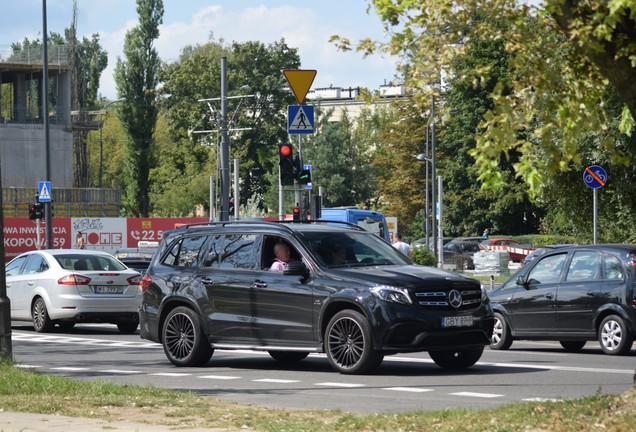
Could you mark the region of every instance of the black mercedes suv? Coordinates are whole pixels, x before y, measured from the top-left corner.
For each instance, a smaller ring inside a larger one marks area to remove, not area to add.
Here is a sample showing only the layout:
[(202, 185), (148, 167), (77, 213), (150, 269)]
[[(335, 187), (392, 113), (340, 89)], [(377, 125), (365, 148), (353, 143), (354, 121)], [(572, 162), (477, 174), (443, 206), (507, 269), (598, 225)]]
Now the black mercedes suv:
[[(368, 373), (380, 365), (385, 355), (407, 352), (427, 351), (436, 364), (447, 369), (464, 369), (475, 364), (491, 341), (494, 319), (489, 302), (478, 281), (454, 273), (417, 265), (379, 237), (351, 224), (323, 221), (281, 222), (241, 221), (187, 225), (166, 233), (142, 281), (143, 301), (140, 309), (141, 337), (162, 344), (167, 358), (176, 366), (201, 366), (207, 364), (215, 349), (247, 349), (267, 351), (275, 360), (290, 362), (303, 360), (309, 353), (324, 352), (333, 369), (346, 374)], [(288, 247), (290, 258), (284, 271), (272, 271), (275, 245), (282, 242)], [(342, 260), (336, 264), (331, 258), (338, 249)]]

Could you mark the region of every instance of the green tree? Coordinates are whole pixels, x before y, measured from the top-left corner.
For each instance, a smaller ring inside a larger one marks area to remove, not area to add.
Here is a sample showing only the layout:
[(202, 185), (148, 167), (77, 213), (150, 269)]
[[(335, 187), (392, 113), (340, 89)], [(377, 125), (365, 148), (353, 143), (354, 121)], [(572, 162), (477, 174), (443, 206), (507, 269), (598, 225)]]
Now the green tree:
[[(538, 9), (516, 0), (466, 0), (459, 2), (440, 0), (372, 0), (372, 4), (387, 29), (389, 41), (380, 43), (367, 39), (360, 42), (356, 48), (366, 53), (382, 50), (402, 57), (404, 77), (408, 86), (423, 95), (418, 104), (423, 107), (427, 104), (429, 83), (440, 82), (440, 72), (449, 70), (455, 59), (466, 54), (468, 41), (474, 38), (490, 41), (503, 40), (510, 69), (510, 92), (502, 85), (495, 86), (489, 96), (494, 102), (492, 109), (484, 113), (482, 131), (477, 137), (477, 147), (471, 152), (476, 160), (480, 181), (493, 188), (504, 186), (507, 177), (500, 164), (514, 149), (520, 155), (514, 165), (515, 173), (525, 180), (532, 196), (537, 197), (551, 172), (568, 171), (581, 160), (581, 136), (587, 131), (605, 130), (608, 115), (602, 101), (608, 80), (616, 86), (624, 104), (621, 127), (624, 132), (631, 133), (636, 112), (636, 91), (633, 86), (636, 48), (634, 30), (635, 0), (600, 1), (548, 0)], [(611, 164), (627, 166), (629, 155), (614, 146), (612, 140), (604, 139), (598, 142), (611, 153)], [(478, 80), (489, 80), (490, 70), (486, 67), (478, 70)], [(341, 48), (350, 49), (352, 44), (346, 39), (333, 37)], [(546, 62), (546, 52), (550, 58), (558, 58), (559, 62)], [(636, 146), (636, 137), (629, 141), (630, 149)], [(465, 79), (475, 80), (475, 73)], [(535, 122), (541, 127), (532, 127)]]
[(411, 226), (419, 211), (424, 208), (425, 196), (425, 164), (415, 159), (416, 155), (423, 152), (426, 135), (426, 121), (423, 117), (423, 112), (419, 110), (409, 100), (396, 105), (392, 122), (385, 122), (379, 133), (380, 140), (374, 155), (374, 162), (378, 175), (378, 188), (376, 194), (382, 197), (381, 209), (385, 214), (398, 216), (398, 223), (403, 237), (411, 237)]
[[(84, 123), (90, 121), (88, 111), (96, 107), (100, 77), (108, 62), (106, 51), (101, 48), (98, 34), (93, 34), (90, 39), (84, 37), (81, 41), (77, 39), (77, 0), (73, 1), (73, 16), (70, 28), (65, 30), (66, 41), (69, 47), (72, 78), (71, 93), (72, 110), (78, 113), (74, 117), (74, 121)], [(88, 131), (76, 130), (73, 133), (73, 185), (78, 188), (89, 186)]]
[[(487, 42), (475, 38), (467, 42), (465, 55), (457, 58), (452, 71), (448, 89), (443, 95), (445, 106), (452, 108), (453, 114), (448, 116), (448, 124), (442, 130), (437, 147), (438, 172), (444, 179), (444, 233), (451, 237), (480, 235), (486, 227), (494, 233), (512, 235), (526, 234), (536, 232), (544, 212), (539, 205), (531, 203), (525, 185), (515, 177), (513, 166), (518, 159), (517, 151), (510, 151), (509, 159), (501, 162), (501, 170), (504, 182), (500, 190), (495, 193), (481, 188), (474, 159), (469, 152), (475, 148), (476, 134), (479, 134), (479, 125), (484, 114), (494, 106), (489, 96), (496, 86), (501, 86), (510, 91), (510, 70), (502, 41)], [(489, 80), (481, 80), (477, 71), (486, 68), (490, 69)]]
[(125, 61), (118, 58), (115, 73), (115, 79), (119, 98), (123, 100), (116, 108), (127, 135), (124, 169), (126, 184), (123, 202), (126, 215), (147, 217), (150, 211), (149, 194), (149, 175), (153, 162), (152, 146), (158, 111), (155, 98), (160, 60), (153, 43), (159, 37), (159, 26), (162, 22), (164, 10), (162, 0), (137, 0), (137, 12), (140, 23), (126, 33), (124, 49)]
[[(277, 145), (287, 140), (285, 107), (291, 103), (293, 96), (283, 90), (286, 85), (281, 69), (297, 69), (300, 61), (296, 50), (288, 47), (283, 40), (268, 45), (258, 42), (234, 43), (230, 45), (212, 40), (206, 44), (184, 47), (178, 61), (164, 66), (161, 72), (163, 91), (171, 96), (163, 101), (169, 126), (168, 130), (172, 141), (170, 151), (162, 151), (159, 156), (160, 162), (152, 174), (154, 181), (152, 196), (158, 214), (180, 215), (192, 212), (197, 205), (209, 209), (209, 176), (218, 177), (218, 151), (221, 122), (219, 97), (221, 76), (220, 67), (221, 57), (228, 57), (228, 108), (230, 159), (239, 158), (241, 183), (239, 204), (244, 206), (255, 197), (268, 196), (268, 190), (278, 186), (277, 178), (269, 176), (277, 165)], [(192, 131), (212, 131), (207, 133), (192, 133)], [(216, 99), (203, 103), (199, 99)]]
[[(372, 155), (366, 142), (374, 139), (364, 135), (369, 133), (370, 127), (366, 132), (362, 131), (350, 117), (346, 110), (339, 113), (339, 121), (333, 121), (329, 120), (334, 116), (335, 109), (324, 111), (318, 103), (315, 110), (315, 134), (304, 139), (302, 145), (303, 163), (312, 165), (312, 185), (316, 190), (320, 186), (323, 190), (323, 203), (324, 207), (343, 206), (351, 206), (368, 202), (373, 199), (375, 172), (371, 162)], [(370, 125), (375, 120), (368, 111), (360, 117), (360, 123)]]

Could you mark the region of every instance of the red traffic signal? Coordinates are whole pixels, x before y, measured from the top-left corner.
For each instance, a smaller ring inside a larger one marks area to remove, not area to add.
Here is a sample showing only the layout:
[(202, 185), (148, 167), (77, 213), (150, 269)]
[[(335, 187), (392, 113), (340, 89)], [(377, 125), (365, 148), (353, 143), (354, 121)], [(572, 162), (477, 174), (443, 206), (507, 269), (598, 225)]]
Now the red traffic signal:
[(293, 147), (289, 144), (280, 144), (279, 147), (279, 155), (280, 177), (280, 181), (281, 185), (285, 186), (294, 185), (294, 168)]
[(300, 208), (298, 207), (294, 207), (292, 212), (293, 214), (293, 220), (296, 221), (300, 221)]
[(34, 220), (37, 219), (36, 214), (36, 205), (34, 204), (30, 204), (29, 207), (29, 218), (30, 220)]

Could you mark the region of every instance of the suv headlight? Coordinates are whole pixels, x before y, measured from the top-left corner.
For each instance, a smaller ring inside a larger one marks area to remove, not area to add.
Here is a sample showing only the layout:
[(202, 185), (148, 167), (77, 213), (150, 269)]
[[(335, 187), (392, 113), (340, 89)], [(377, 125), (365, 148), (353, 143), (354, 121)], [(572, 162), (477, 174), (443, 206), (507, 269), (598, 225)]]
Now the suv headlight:
[(374, 286), (370, 291), (373, 295), (382, 300), (398, 303), (405, 304), (412, 304), (412, 301), (410, 297), (407, 289), (386, 285)]

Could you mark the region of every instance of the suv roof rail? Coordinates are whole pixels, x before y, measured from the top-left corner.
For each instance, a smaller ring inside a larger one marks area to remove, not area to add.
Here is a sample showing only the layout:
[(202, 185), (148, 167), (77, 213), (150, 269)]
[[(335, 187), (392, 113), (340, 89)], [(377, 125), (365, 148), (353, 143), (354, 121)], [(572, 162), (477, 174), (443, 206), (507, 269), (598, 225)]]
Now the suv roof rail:
[(182, 225), (175, 229), (187, 229), (192, 227), (209, 226), (241, 225), (267, 225), (281, 227), (292, 233), (294, 231), (290, 228), (282, 223), (303, 224), (337, 224), (347, 226), (354, 229), (362, 231), (367, 231), (358, 225), (347, 221), (306, 219), (308, 220), (301, 220), (297, 221), (291, 220), (279, 220), (275, 221), (253, 220), (227, 221), (201, 222), (196, 222)]

